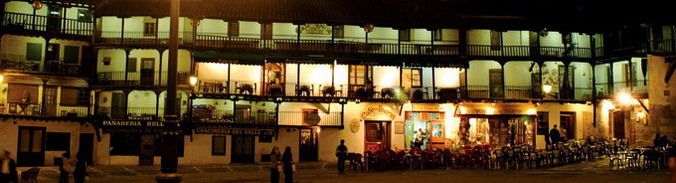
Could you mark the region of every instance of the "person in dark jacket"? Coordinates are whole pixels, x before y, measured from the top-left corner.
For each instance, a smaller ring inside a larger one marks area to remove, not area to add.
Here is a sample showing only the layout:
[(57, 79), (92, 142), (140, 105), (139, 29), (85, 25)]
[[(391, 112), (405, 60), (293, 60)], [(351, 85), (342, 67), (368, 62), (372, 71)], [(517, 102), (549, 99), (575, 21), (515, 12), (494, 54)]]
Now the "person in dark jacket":
[(292, 156), (291, 147), (287, 146), (282, 156), (283, 170), (285, 177), (285, 183), (292, 183), (293, 181), (293, 160)]
[(70, 154), (67, 152), (65, 153), (63, 153), (61, 157), (61, 161), (59, 164), (59, 183), (68, 183), (69, 181), (69, 177), (70, 173), (72, 170), (72, 162)]
[(280, 164), (281, 166), (281, 159), (282, 159), (279, 147), (275, 146), (274, 146), (272, 151), (270, 154), (271, 168), (270, 166), (271, 178), (271, 183), (278, 183), (279, 181), (279, 169), (277, 168)]
[(0, 159), (0, 183), (18, 183), (18, 175), (15, 161), (11, 159), (9, 151), (2, 151), (4, 152), (1, 158)]
[(85, 178), (87, 175), (87, 163), (83, 156), (78, 151), (78, 154), (76, 156), (77, 164), (76, 162), (75, 168), (73, 172), (74, 180), (75, 183), (84, 183), (85, 179)]
[(555, 126), (551, 129), (549, 134), (551, 139), (552, 144), (556, 145), (561, 139), (561, 135), (558, 129), (557, 130), (557, 125), (553, 125)]
[(337, 148), (336, 151), (336, 155), (338, 160), (337, 165), (338, 163), (338, 170), (341, 175), (344, 173), (345, 165), (345, 161), (347, 158), (348, 153), (348, 149), (344, 144), (345, 142), (346, 141), (341, 139), (340, 144)]

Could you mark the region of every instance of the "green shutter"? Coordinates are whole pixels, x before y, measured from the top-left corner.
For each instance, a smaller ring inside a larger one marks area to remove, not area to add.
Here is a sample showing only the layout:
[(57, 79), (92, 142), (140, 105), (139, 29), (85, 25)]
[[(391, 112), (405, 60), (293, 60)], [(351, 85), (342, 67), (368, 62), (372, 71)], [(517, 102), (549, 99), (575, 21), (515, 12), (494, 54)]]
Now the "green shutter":
[(41, 61), (42, 59), (42, 53), (43, 47), (42, 49), (42, 44), (36, 43), (27, 43), (26, 59), (30, 61)]
[(64, 55), (64, 62), (67, 63), (74, 63), (74, 64), (78, 63), (79, 53), (79, 47), (75, 46), (65, 46)]

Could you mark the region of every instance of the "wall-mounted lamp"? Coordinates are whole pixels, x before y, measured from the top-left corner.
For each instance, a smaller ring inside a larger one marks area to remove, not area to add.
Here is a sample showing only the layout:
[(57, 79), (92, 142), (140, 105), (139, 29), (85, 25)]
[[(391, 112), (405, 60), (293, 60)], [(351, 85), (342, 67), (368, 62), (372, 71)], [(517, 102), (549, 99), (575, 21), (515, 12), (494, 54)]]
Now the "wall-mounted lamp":
[(40, 10), (43, 6), (43, 2), (42, 4), (41, 0), (34, 0), (32, 4), (32, 6), (33, 6), (35, 10)]
[(190, 76), (189, 81), (191, 86), (195, 86), (197, 84), (198, 80), (198, 78), (194, 76)]

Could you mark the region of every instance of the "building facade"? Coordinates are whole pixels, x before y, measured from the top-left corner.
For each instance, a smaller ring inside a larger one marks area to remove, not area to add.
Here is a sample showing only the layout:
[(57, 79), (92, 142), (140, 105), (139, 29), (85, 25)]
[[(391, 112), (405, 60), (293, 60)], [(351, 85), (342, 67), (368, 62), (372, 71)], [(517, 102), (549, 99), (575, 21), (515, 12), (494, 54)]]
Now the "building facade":
[[(237, 4), (241, 1), (208, 3), (219, 10), (184, 2), (179, 28), (178, 80), (181, 129), (173, 131), (183, 134), (178, 146), (179, 164), (217, 164), (265, 162), (273, 147), (291, 147), (296, 161), (335, 161), (335, 148), (343, 138), (350, 152), (361, 153), (386, 149), (435, 148), (460, 148), (465, 145), (488, 144), (495, 146), (529, 145), (545, 149), (548, 131), (557, 125), (568, 140), (625, 138), (635, 146), (651, 145), (655, 133), (675, 136), (673, 84), (674, 25), (646, 24), (594, 30), (540, 25), (488, 19), (458, 23), (444, 12), (445, 2), (410, 4), (347, 3), (338, 5), (323, 1), (309, 3), (324, 14), (298, 14), (294, 2)], [(166, 133), (164, 111), (166, 97), (169, 19), (165, 13), (145, 10), (164, 6), (162, 2), (134, 1), (135, 7), (124, 6), (126, 0), (81, 2), (73, 0), (45, 1), (17, 1), (3, 1), (2, 36), (0, 43), (0, 129), (1, 149), (8, 149), (23, 166), (49, 165), (62, 153), (85, 153), (95, 165), (159, 165), (161, 134)], [(371, 6), (388, 6), (397, 16), (357, 14), (348, 19), (336, 17), (331, 7), (367, 8)], [(253, 8), (287, 7), (285, 11), (254, 13)], [(239, 15), (235, 7), (246, 7)]]

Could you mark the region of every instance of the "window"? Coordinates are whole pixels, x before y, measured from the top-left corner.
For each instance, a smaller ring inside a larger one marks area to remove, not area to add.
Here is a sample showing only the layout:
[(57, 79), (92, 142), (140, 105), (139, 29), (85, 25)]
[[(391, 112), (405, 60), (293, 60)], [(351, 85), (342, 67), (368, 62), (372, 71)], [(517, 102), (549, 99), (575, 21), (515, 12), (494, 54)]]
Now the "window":
[(64, 51), (64, 60), (63, 60), (65, 63), (76, 64), (78, 63), (79, 57), (79, 51), (80, 51), (78, 46), (65, 46)]
[(239, 22), (237, 21), (230, 21), (232, 22), (228, 22), (228, 32), (227, 32), (229, 37), (238, 37), (240, 33), (239, 29), (240, 27)]
[(111, 63), (111, 57), (104, 57), (103, 59), (103, 63), (105, 66), (109, 66)]
[(261, 34), (261, 39), (265, 40), (269, 40), (272, 39), (272, 32), (273, 34), (272, 27), (272, 23), (262, 23), (261, 26), (261, 31), (260, 36)]
[(81, 88), (65, 88), (65, 87), (61, 89), (61, 105), (66, 106), (86, 106), (89, 104), (89, 100), (90, 94), (87, 89)]
[(9, 84), (8, 86), (7, 97), (7, 103), (24, 104), (38, 104), (38, 97), (39, 89), (38, 85), (13, 84)]
[(403, 30), (399, 30), (399, 40), (402, 41), (410, 41), (411, 39), (411, 33), (410, 29), (401, 29)]
[(226, 137), (224, 136), (213, 136), (212, 139), (212, 155), (225, 155), (226, 153)]
[(333, 37), (336, 38), (344, 38), (344, 25), (335, 25), (337, 26), (333, 26), (332, 30), (333, 34)]
[(156, 26), (157, 24), (156, 19), (155, 19), (147, 17), (145, 18), (144, 19), (144, 25), (143, 30), (144, 36), (156, 36), (157, 31)]
[(502, 45), (502, 33), (494, 30), (491, 30), (490, 33), (490, 38), (491, 50), (500, 50), (500, 49)]
[(43, 52), (42, 44), (36, 43), (27, 43), (26, 60), (31, 61), (41, 61), (42, 59), (42, 50)]
[(433, 33), (433, 40), (436, 41), (442, 41), (442, 29), (436, 29), (438, 30), (434, 30)]
[(46, 150), (49, 151), (70, 151), (70, 133), (47, 132), (46, 146)]
[(110, 155), (129, 155), (136, 156), (140, 154), (140, 144), (141, 140), (139, 134), (116, 133), (111, 133), (110, 136), (110, 148), (109, 146)]
[(544, 135), (548, 133), (549, 129), (549, 116), (548, 112), (537, 112), (537, 120), (538, 118), (537, 125), (537, 135)]
[(402, 86), (405, 88), (417, 88), (422, 87), (422, 69), (419, 69), (407, 68), (402, 70)]
[(373, 84), (371, 80), (372, 76), (372, 66), (360, 65), (350, 65), (349, 68), (349, 81), (350, 85), (359, 85), (357, 86), (369, 85)]
[(90, 22), (92, 21), (92, 15), (90, 10), (86, 9), (78, 9), (78, 19), (79, 21)]

